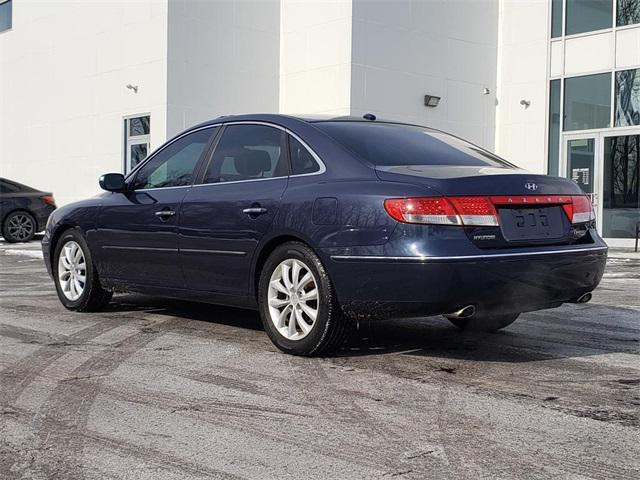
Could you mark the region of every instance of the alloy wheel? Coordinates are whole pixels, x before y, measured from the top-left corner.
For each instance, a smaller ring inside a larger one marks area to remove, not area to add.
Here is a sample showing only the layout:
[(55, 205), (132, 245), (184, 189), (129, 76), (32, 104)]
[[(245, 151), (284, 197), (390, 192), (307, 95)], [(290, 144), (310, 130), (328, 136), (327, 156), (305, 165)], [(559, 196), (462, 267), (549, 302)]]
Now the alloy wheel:
[(12, 216), (9, 220), (7, 228), (8, 233), (16, 240), (20, 241), (24, 241), (30, 238), (34, 232), (34, 226), (33, 219), (29, 215), (23, 214), (17, 214)]
[(76, 301), (81, 296), (84, 291), (86, 283), (86, 262), (84, 254), (79, 244), (74, 241), (69, 241), (63, 247), (60, 252), (58, 263), (58, 278), (61, 289), (66, 298), (72, 301)]
[(289, 340), (300, 340), (306, 337), (314, 327), (319, 312), (319, 289), (315, 278), (309, 267), (299, 260), (290, 258), (281, 262), (274, 270), (270, 279), (268, 291), (268, 307), (270, 320), (281, 335)]

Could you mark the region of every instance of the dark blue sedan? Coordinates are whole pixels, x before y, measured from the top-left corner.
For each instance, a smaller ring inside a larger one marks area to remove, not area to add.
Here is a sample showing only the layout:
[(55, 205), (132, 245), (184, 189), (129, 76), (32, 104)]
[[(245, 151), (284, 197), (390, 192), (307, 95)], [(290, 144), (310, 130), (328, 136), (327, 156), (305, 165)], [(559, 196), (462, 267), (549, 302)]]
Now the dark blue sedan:
[(313, 119), (274, 115), (247, 115), (221, 118), (193, 127), (170, 140), (127, 176), (108, 174), (99, 179), (105, 194), (58, 209), (52, 214), (42, 243), (46, 265), (55, 282), (59, 298), (66, 308), (79, 311), (99, 310), (109, 302), (114, 289), (258, 309), (266, 331), (275, 345), (285, 352), (302, 355), (321, 355), (339, 347), (357, 318), (444, 315), (460, 328), (491, 331), (508, 326), (523, 312), (556, 307), (566, 302), (586, 302), (603, 275), (608, 247), (597, 234), (591, 202), (573, 181), (528, 173), (485, 150), (453, 136), (424, 127), (376, 120), (372, 114), (359, 118)]

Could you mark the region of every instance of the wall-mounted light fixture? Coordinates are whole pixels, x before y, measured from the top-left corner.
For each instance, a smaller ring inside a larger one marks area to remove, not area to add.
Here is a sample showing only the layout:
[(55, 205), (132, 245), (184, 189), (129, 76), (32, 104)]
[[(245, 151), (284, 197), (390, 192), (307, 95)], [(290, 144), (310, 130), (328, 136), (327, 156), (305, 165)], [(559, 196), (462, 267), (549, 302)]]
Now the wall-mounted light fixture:
[(520, 105), (521, 105), (526, 109), (530, 107), (531, 103), (531, 101), (529, 100), (523, 99), (521, 100), (520, 101)]
[(138, 93), (138, 85), (127, 84), (126, 87), (126, 88), (131, 90), (135, 93)]
[(437, 107), (441, 98), (441, 97), (430, 95), (425, 95), (424, 100), (424, 105), (430, 107)]
[(483, 90), (483, 94), (485, 95), (489, 95), (490, 93), (490, 89), (486, 87), (484, 87)]

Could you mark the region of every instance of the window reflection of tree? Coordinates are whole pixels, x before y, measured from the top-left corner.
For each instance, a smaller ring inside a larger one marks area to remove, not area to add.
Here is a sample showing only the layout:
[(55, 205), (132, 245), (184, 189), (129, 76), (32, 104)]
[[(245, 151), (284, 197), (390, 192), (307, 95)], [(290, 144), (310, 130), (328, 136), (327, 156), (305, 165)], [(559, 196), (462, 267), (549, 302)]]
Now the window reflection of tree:
[(616, 73), (616, 104), (616, 117), (615, 126), (621, 126), (640, 125), (640, 70), (634, 69), (630, 70), (620, 71)]
[(618, 0), (617, 5), (617, 25), (620, 26), (633, 24), (640, 23), (640, 0)]
[(610, 139), (611, 145), (611, 156), (610, 174), (609, 178), (610, 182), (611, 208), (636, 208), (640, 207), (640, 193), (639, 189), (640, 177), (640, 164), (639, 160), (640, 144), (640, 135), (628, 136), (613, 137)]

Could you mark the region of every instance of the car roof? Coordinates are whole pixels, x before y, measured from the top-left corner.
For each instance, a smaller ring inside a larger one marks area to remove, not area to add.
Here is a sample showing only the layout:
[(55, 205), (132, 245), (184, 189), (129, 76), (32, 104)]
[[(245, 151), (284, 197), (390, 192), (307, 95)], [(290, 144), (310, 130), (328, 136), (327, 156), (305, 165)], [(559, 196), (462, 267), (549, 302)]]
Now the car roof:
[(230, 115), (221, 116), (201, 123), (190, 128), (189, 130), (209, 125), (231, 122), (252, 121), (261, 122), (259, 121), (281, 124), (285, 124), (292, 121), (296, 121), (308, 123), (333, 122), (355, 122), (370, 123), (368, 122), (390, 123), (408, 125), (407, 123), (384, 119), (379, 119), (371, 120), (363, 117), (344, 115), (346, 116), (338, 116), (318, 114), (298, 115), (261, 113), (263, 114), (252, 114)]

